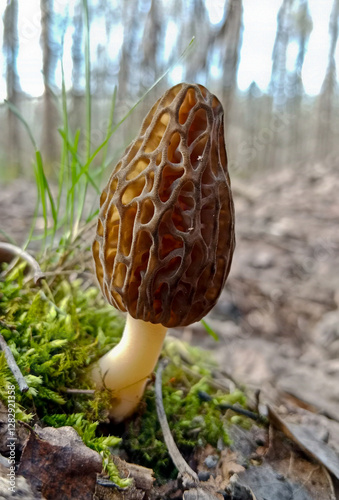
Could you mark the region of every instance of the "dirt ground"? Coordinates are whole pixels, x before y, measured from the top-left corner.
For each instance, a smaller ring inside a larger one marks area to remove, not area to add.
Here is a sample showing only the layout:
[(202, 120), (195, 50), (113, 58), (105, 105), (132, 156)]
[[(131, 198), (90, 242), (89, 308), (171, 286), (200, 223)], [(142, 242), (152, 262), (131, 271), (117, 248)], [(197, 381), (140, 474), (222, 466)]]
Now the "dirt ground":
[[(254, 175), (244, 180), (233, 178), (233, 190), (235, 202), (237, 244), (232, 269), (226, 286), (218, 303), (206, 319), (220, 337), (218, 344), (207, 335), (200, 323), (173, 334), (213, 351), (222, 368), (239, 384), (244, 384), (254, 394), (260, 389), (260, 403), (269, 403), (279, 407), (290, 403), (312, 412), (318, 419), (315, 423), (318, 434), (330, 432), (329, 444), (339, 455), (339, 196), (339, 178), (336, 165), (308, 164)], [(36, 199), (34, 184), (20, 180), (0, 188), (0, 227), (20, 244), (27, 234)]]

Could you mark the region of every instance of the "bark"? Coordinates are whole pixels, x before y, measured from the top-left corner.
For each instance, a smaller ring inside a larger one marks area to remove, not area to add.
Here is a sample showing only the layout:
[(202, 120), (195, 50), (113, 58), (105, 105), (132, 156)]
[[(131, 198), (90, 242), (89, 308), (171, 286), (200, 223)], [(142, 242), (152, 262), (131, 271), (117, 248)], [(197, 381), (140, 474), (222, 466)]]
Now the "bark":
[[(303, 128), (302, 123), (303, 118), (302, 113), (302, 105), (304, 94), (304, 88), (302, 78), (302, 70), (306, 53), (308, 41), (313, 27), (313, 25), (308, 6), (308, 0), (301, 0), (298, 8), (294, 15), (294, 37), (297, 39), (299, 48), (294, 70), (286, 82), (286, 86), (289, 99), (288, 105), (289, 109), (289, 113), (293, 116), (289, 130), (290, 132), (290, 140), (288, 161), (290, 162), (302, 157), (304, 152), (303, 143), (303, 134), (301, 132)], [(307, 126), (306, 122), (303, 123)]]
[(270, 91), (273, 96), (275, 105), (279, 108), (283, 108), (286, 102), (285, 86), (286, 80), (286, 54), (288, 45), (290, 40), (291, 20), (290, 16), (293, 0), (284, 0), (279, 10), (277, 20), (277, 29), (275, 41), (273, 49), (272, 58), (273, 63), (272, 66), (270, 86)]
[(237, 74), (239, 62), (239, 58), (242, 39), (242, 32), (243, 26), (242, 22), (243, 10), (242, 0), (229, 0), (227, 6), (225, 18), (217, 38), (217, 42), (219, 42), (220, 46), (221, 59), (223, 67), (222, 90), (222, 98), (225, 111), (225, 130), (227, 131), (229, 125), (232, 102), (236, 85)]
[(82, 82), (84, 78), (84, 63), (83, 40), (83, 26), (82, 7), (82, 3), (79, 1), (76, 6), (73, 19), (74, 31), (72, 38), (72, 47), (71, 51), (73, 68), (72, 69), (72, 88), (71, 90), (72, 104), (71, 125), (73, 129), (78, 129), (81, 124), (85, 122), (85, 118), (82, 114), (82, 103), (84, 95), (84, 86)]
[[(3, 46), (6, 62), (6, 78), (7, 100), (12, 103), (18, 108), (21, 92), (20, 81), (17, 69), (17, 59), (19, 47), (18, 26), (18, 0), (13, 0), (7, 3), (3, 19), (4, 25), (4, 33)], [(8, 119), (7, 142), (7, 148), (9, 167), (15, 174), (21, 173), (20, 158), (20, 135), (19, 121), (12, 111), (8, 110), (7, 121)]]
[(118, 83), (118, 90), (120, 98), (126, 101), (129, 96), (130, 104), (138, 94), (140, 77), (139, 66), (137, 58), (139, 54), (136, 54), (137, 41), (136, 37), (137, 33), (137, 28), (139, 24), (138, 7), (138, 0), (124, 0), (122, 12), (122, 17), (124, 25), (123, 45), (121, 53), (119, 74)]
[(317, 147), (318, 154), (321, 158), (325, 158), (330, 152), (334, 144), (335, 137), (332, 129), (332, 125), (334, 120), (334, 100), (337, 87), (336, 62), (335, 57), (339, 31), (339, 0), (334, 0), (330, 17), (329, 25), (330, 43), (327, 70), (319, 98), (318, 136)]
[(48, 164), (54, 161), (58, 158), (57, 127), (58, 116), (53, 94), (54, 78), (57, 61), (60, 56), (56, 50), (56, 45), (53, 39), (53, 33), (52, 18), (53, 14), (52, 5), (52, 0), (40, 0), (41, 16), (41, 44), (43, 61), (42, 68), (44, 83), (43, 108), (43, 117), (42, 121), (43, 125), (41, 139), (41, 148), (44, 159)]
[(159, 64), (157, 56), (163, 33), (162, 30), (163, 23), (161, 22), (160, 3), (158, 0), (152, 0), (151, 7), (149, 11), (145, 25), (142, 42), (143, 48), (143, 65), (145, 69), (144, 76), (144, 85), (147, 87), (151, 86), (155, 80), (158, 72), (162, 72), (161, 63)]

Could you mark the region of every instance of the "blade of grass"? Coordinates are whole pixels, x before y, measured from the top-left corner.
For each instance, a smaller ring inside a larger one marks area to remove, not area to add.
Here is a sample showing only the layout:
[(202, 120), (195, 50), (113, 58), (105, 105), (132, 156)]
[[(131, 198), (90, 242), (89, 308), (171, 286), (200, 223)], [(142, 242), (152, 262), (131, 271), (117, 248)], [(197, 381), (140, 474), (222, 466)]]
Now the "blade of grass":
[[(115, 86), (114, 89), (112, 97), (110, 112), (106, 135), (105, 140), (109, 139), (112, 129), (115, 110), (116, 104), (117, 90), (117, 86)], [(108, 142), (107, 142), (104, 148), (102, 162), (100, 173), (102, 174), (105, 168), (105, 164), (107, 155), (108, 147)]]
[(37, 188), (39, 193), (39, 197), (42, 207), (44, 222), (43, 241), (42, 248), (43, 252), (45, 249), (47, 238), (47, 213), (46, 196), (46, 192), (44, 186), (43, 180), (37, 162), (34, 166), (34, 171), (36, 182)]
[[(85, 43), (85, 92), (86, 114), (86, 137), (87, 161), (88, 163), (91, 153), (91, 81), (90, 48), (90, 26), (88, 6), (88, 0), (83, 0), (84, 25), (85, 27), (84, 31)], [(81, 219), (84, 208), (88, 186), (88, 177), (86, 176), (83, 181), (83, 185), (79, 184), (80, 190), (79, 188), (78, 211), (75, 223), (75, 232), (77, 229)]]
[[(71, 215), (69, 223), (70, 223), (70, 232), (71, 242), (73, 239), (73, 235), (77, 233), (77, 220), (74, 224), (74, 216), (75, 202), (76, 198), (74, 189), (71, 188), (76, 185), (77, 169), (77, 162), (75, 157), (73, 155), (71, 166), (71, 178), (72, 182), (70, 187), (68, 191), (67, 197), (70, 198), (71, 213), (69, 214)], [(80, 130), (77, 130), (74, 141), (74, 147), (75, 151), (77, 151), (80, 138)]]
[(40, 203), (40, 193), (37, 185), (37, 197), (31, 225), (30, 230), (25, 243), (23, 246), (24, 251), (27, 247), (28, 247), (29, 243), (34, 240), (33, 236), (34, 230), (36, 226), (36, 223), (38, 215)]
[(9, 101), (5, 100), (5, 103), (11, 111), (21, 122), (24, 126), (26, 130), (33, 145), (35, 152), (38, 148), (33, 135), (29, 126), (26, 120), (24, 119), (19, 110), (14, 104)]
[(188, 51), (192, 48), (194, 41), (195, 37), (193, 37), (190, 42), (177, 61), (166, 70), (153, 84), (137, 101), (130, 109), (126, 114), (113, 128), (109, 134), (103, 142), (97, 148), (92, 154), (80, 171), (78, 175), (77, 182), (81, 177), (82, 175), (87, 174), (90, 165), (97, 155), (106, 145), (112, 136), (118, 129), (122, 124), (132, 113), (135, 109), (145, 98), (164, 77), (187, 55)]
[(40, 150), (36, 151), (36, 158), (38, 167), (41, 173), (44, 185), (44, 189), (46, 190), (48, 198), (50, 203), (51, 211), (53, 222), (56, 227), (57, 223), (57, 214), (54, 199), (48, 182), (45, 174), (44, 169), (42, 158), (40, 151), (38, 151)]
[(37, 147), (37, 145), (31, 130), (27, 122), (22, 115), (17, 107), (12, 103), (6, 100), (6, 104), (13, 113), (21, 122), (26, 130), (35, 150), (35, 156), (36, 162), (34, 165), (34, 172), (36, 180), (37, 190), (38, 191), (37, 202), (35, 209), (32, 223), (29, 234), (23, 248), (27, 247), (32, 238), (35, 227), (38, 214), (39, 205), (41, 201), (44, 220), (44, 239), (43, 248), (46, 244), (48, 220), (47, 213), (46, 192), (50, 203), (53, 221), (55, 227), (57, 223), (57, 212), (55, 206), (53, 197), (45, 175), (41, 154)]
[[(61, 198), (63, 190), (64, 184), (68, 185), (69, 158), (66, 141), (63, 141), (63, 145), (61, 155), (61, 161), (59, 174), (58, 179), (58, 185), (57, 204), (56, 209), (57, 217), (59, 219)], [(62, 86), (62, 114), (64, 129), (66, 137), (68, 137), (69, 133), (66, 90), (65, 84), (64, 71), (63, 59), (61, 57)], [(54, 230), (52, 238), (52, 246), (53, 244), (57, 228), (57, 225), (54, 225)], [(66, 213), (68, 213), (68, 208), (66, 202)]]
[(84, 29), (85, 47), (85, 78), (86, 110), (86, 131), (87, 157), (87, 161), (90, 157), (91, 141), (91, 91), (90, 68), (90, 30), (89, 17), (88, 4), (87, 0), (83, 0), (83, 6), (85, 30)]
[[(68, 150), (76, 160), (77, 164), (82, 168), (80, 169), (84, 169), (84, 164), (83, 166), (80, 158), (76, 150), (67, 137), (62, 129), (58, 129), (58, 131), (62, 138), (66, 141)], [(94, 181), (91, 175), (87, 172), (83, 172), (83, 174), (87, 176), (88, 181), (93, 187), (97, 193), (97, 194), (101, 194), (101, 192), (99, 188)], [(74, 184), (71, 188), (71, 189), (75, 189), (79, 180), (82, 176), (78, 174), (76, 178), (76, 182)]]
[(40, 193), (40, 198), (42, 206), (43, 215), (44, 221), (44, 231), (43, 250), (45, 249), (47, 240), (48, 218), (47, 198), (49, 199), (50, 205), (53, 221), (53, 231), (57, 224), (57, 215), (54, 200), (46, 177), (44, 171), (43, 163), (40, 151), (38, 149), (36, 152), (36, 156), (35, 173), (37, 185)]
[(215, 341), (219, 341), (220, 340), (218, 335), (214, 331), (207, 323), (206, 321), (202, 319), (201, 322), (204, 327), (208, 333)]
[[(112, 96), (110, 112), (105, 139), (109, 139), (112, 129), (115, 110), (116, 104), (117, 90), (117, 86), (115, 86), (113, 92)], [(108, 140), (103, 149), (103, 155), (100, 168), (98, 171), (98, 176), (97, 183), (99, 186), (101, 185), (102, 177), (104, 171), (106, 167), (105, 163), (106, 163), (107, 154), (108, 150)], [(92, 208), (91, 206), (89, 218), (85, 220), (87, 221), (92, 220), (94, 216), (98, 214), (97, 205), (97, 200), (93, 198)], [(93, 178), (93, 171), (92, 176)]]
[(7, 234), (7, 232), (0, 228), (0, 233), (5, 237), (7, 241), (16, 246), (18, 246), (16, 242), (11, 236)]

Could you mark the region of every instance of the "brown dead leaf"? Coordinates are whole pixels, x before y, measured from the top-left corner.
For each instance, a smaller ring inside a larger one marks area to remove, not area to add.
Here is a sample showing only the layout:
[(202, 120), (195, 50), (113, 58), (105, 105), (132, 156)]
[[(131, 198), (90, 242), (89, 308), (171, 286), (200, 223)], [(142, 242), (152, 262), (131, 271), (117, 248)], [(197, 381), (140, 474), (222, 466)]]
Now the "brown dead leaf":
[(237, 453), (230, 450), (231, 449), (226, 449), (221, 452), (221, 455), (218, 468), (220, 473), (224, 480), (228, 481), (233, 474), (238, 474), (246, 469), (242, 465), (237, 462), (239, 462), (239, 458)]
[(217, 496), (207, 489), (199, 488), (193, 488), (189, 490), (184, 492), (183, 496), (183, 500), (220, 500), (224, 499), (222, 494), (217, 495)]
[(313, 432), (306, 426), (288, 423), (280, 417), (276, 411), (273, 408), (269, 407), (269, 418), (273, 425), (284, 433), (287, 437), (293, 441), (309, 456), (324, 466), (339, 480), (339, 455), (327, 444), (322, 440), (315, 436)]
[(19, 467), (18, 474), (24, 476), (31, 486), (34, 492), (41, 493), (46, 499), (61, 500), (72, 500), (76, 498), (83, 500), (92, 500), (96, 482), (96, 475), (102, 471), (102, 460), (99, 454), (85, 445), (75, 430), (71, 427), (52, 428), (48, 427), (43, 429), (38, 427), (31, 433), (23, 451)]
[[(339, 387), (338, 380), (330, 374), (324, 372), (323, 368), (305, 365), (297, 367), (293, 372), (287, 374), (277, 382), (279, 390), (291, 395), (307, 404), (309, 407), (313, 407), (322, 413), (333, 419), (338, 421), (339, 403)], [(313, 382), (310, 384), (310, 379)]]
[(325, 467), (309, 459), (300, 448), (301, 447), (289, 439), (287, 439), (284, 433), (271, 426), (270, 429), (270, 443), (268, 451), (265, 457), (265, 463), (275, 470), (278, 480), (287, 482), (291, 491), (294, 491), (297, 496), (298, 500), (305, 498), (316, 500), (335, 500), (333, 485), (331, 478)]

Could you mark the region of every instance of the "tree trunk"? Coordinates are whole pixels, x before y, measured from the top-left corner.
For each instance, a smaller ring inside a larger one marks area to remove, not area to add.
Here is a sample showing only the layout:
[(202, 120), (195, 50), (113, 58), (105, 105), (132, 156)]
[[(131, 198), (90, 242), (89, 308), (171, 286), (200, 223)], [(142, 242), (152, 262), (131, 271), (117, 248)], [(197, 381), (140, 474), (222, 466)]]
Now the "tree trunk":
[(50, 164), (58, 159), (57, 126), (58, 118), (56, 106), (54, 100), (53, 91), (55, 70), (58, 59), (58, 55), (56, 52), (55, 44), (53, 44), (52, 9), (52, 0), (40, 0), (41, 16), (41, 42), (43, 61), (43, 69), (42, 67), (44, 81), (43, 112), (42, 124), (43, 124), (41, 140), (41, 148), (44, 160), (48, 164)]
[(222, 91), (222, 99), (225, 111), (225, 130), (227, 131), (230, 120), (231, 109), (236, 83), (242, 37), (242, 23), (243, 9), (242, 0), (229, 0), (224, 22), (217, 38), (220, 43), (221, 59), (223, 66)]
[[(3, 45), (6, 62), (6, 76), (7, 100), (19, 108), (19, 100), (21, 92), (19, 76), (17, 70), (17, 57), (19, 48), (18, 29), (18, 0), (13, 0), (7, 3), (3, 19), (4, 25), (4, 36)], [(8, 167), (14, 175), (20, 174), (22, 168), (20, 158), (20, 135), (19, 121), (12, 111), (8, 110), (8, 116), (7, 141)]]
[(84, 67), (83, 38), (83, 29), (82, 6), (81, 2), (78, 2), (75, 8), (73, 21), (74, 29), (72, 40), (72, 47), (71, 51), (73, 68), (72, 69), (72, 84), (71, 95), (72, 103), (71, 126), (73, 130), (78, 129), (82, 123), (84, 123), (85, 118), (82, 114), (82, 103), (84, 95), (84, 87), (81, 80), (84, 78)]
[(326, 74), (319, 98), (318, 134), (317, 149), (319, 157), (323, 160), (330, 152), (333, 146), (334, 136), (332, 126), (334, 118), (333, 111), (335, 90), (337, 86), (335, 53), (338, 39), (339, 29), (339, 0), (334, 0), (329, 23), (330, 43), (328, 62)]

